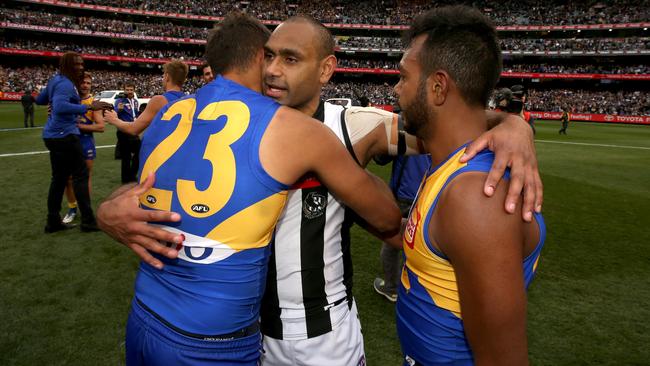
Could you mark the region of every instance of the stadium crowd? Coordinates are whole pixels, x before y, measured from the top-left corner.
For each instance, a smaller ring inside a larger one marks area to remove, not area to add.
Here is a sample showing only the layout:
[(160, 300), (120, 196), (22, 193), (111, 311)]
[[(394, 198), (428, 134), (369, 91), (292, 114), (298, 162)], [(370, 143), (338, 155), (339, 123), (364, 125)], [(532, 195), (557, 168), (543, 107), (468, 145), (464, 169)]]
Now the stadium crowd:
[[(575, 89), (540, 90), (530, 89), (527, 109), (545, 111), (560, 111), (569, 100), (574, 112), (628, 115), (650, 115), (650, 93), (643, 91), (622, 91), (618, 92), (579, 90)], [(349, 98), (356, 102), (360, 97), (365, 96), (373, 105), (396, 105), (397, 101), (393, 91), (393, 83), (382, 83), (354, 82), (334, 80), (325, 87), (323, 93), (324, 98)], [(90, 70), (93, 75), (93, 91), (121, 89), (126, 81), (135, 82), (137, 94), (141, 96), (151, 96), (163, 93), (160, 74), (150, 73), (101, 70)], [(4, 92), (8, 91), (39, 90), (56, 71), (53, 66), (44, 66), (17, 68), (6, 68), (0, 66), (0, 90)], [(184, 92), (192, 93), (202, 85), (200, 77), (190, 75), (184, 86)]]
[[(149, 23), (138, 23), (91, 17), (55, 16), (49, 13), (2, 9), (0, 19), (16, 23), (66, 28), (71, 29), (98, 32), (106, 32), (145, 36), (165, 36), (179, 38), (206, 39), (208, 29), (167, 24)], [(628, 38), (594, 38), (560, 39), (505, 38), (500, 40), (503, 50), (516, 51), (565, 51), (569, 50), (592, 51), (606, 51), (621, 50), (630, 51), (650, 49), (650, 37), (630, 37)], [(372, 37), (336, 36), (338, 47), (379, 48), (402, 49), (401, 39), (394, 37)]]
[[(126, 82), (133, 82), (136, 86), (136, 92), (140, 97), (144, 96), (149, 97), (154, 95), (163, 93), (162, 86), (162, 72), (133, 72), (89, 69), (93, 77), (93, 93), (105, 90), (115, 90), (122, 89)], [(7, 92), (23, 91), (28, 90), (38, 91), (46, 85), (48, 80), (56, 73), (57, 69), (53, 66), (37, 66), (18, 68), (8, 68), (0, 66), (0, 91)], [(192, 94), (196, 89), (202, 85), (200, 77), (189, 75), (185, 85), (185, 91)]]
[(106, 32), (142, 36), (162, 36), (178, 38), (206, 39), (209, 29), (176, 25), (168, 23), (140, 23), (93, 17), (80, 17), (42, 12), (29, 11), (10, 9), (0, 9), (0, 20), (14, 23), (65, 28), (76, 30), (96, 32)]
[[(74, 43), (67, 43), (35, 39), (27, 39), (21, 40), (17, 39), (7, 40), (0, 37), (0, 47), (18, 49), (62, 52), (71, 51), (88, 54), (146, 58), (150, 59), (175, 58), (186, 60), (201, 60), (203, 56), (203, 48), (195, 47), (183, 47), (182, 50), (159, 47), (136, 48), (111, 45), (107, 46), (102, 46)], [(608, 74), (650, 74), (650, 65), (633, 65), (607, 64), (603, 65), (589, 64), (574, 65), (552, 64), (531, 64), (527, 63), (519, 64), (513, 64), (505, 63), (503, 71), (520, 72), (557, 73), (585, 73)], [(338, 67), (349, 68), (397, 69), (398, 65), (397, 59), (372, 59), (338, 58)]]
[(133, 57), (153, 59), (168, 58), (176, 58), (186, 60), (200, 60), (203, 56), (203, 52), (202, 48), (194, 47), (185, 47), (182, 51), (161, 47), (157, 48), (153, 47), (141, 48), (110, 46), (83, 45), (78, 43), (66, 43), (53, 41), (39, 40), (15, 40), (8, 41), (0, 38), (0, 47), (9, 48), (31, 50), (63, 52), (70, 51), (84, 54), (107, 55), (112, 56)]
[(646, 91), (619, 91), (615, 92), (605, 91), (597, 91), (574, 89), (534, 90), (529, 90), (529, 95), (527, 105), (528, 110), (550, 111), (559, 112), (563, 108), (567, 108), (574, 113), (614, 114), (619, 115), (636, 115), (641, 116), (650, 115), (650, 94)]
[(268, 20), (280, 20), (297, 13), (304, 13), (312, 15), (323, 22), (335, 23), (374, 24), (407, 24), (415, 15), (430, 7), (461, 3), (477, 7), (489, 16), (497, 25), (591, 24), (625, 23), (650, 20), (650, 7), (646, 1), (618, 0), (603, 2), (584, 2), (578, 1), (570, 2), (555, 0), (542, 2), (535, 0), (523, 0), (511, 2), (503, 2), (495, 0), (454, 1), (445, 0), (437, 1), (413, 0), (350, 1), (338, 0), (274, 0), (229, 2), (225, 1), (197, 0), (182, 4), (172, 0), (83, 0), (78, 2), (126, 8), (187, 14), (222, 16), (235, 9), (243, 10), (261, 19)]
[(644, 37), (631, 37), (629, 38), (607, 38), (603, 39), (593, 38), (565, 39), (539, 39), (517, 38), (506, 38), (500, 40), (502, 49), (514, 51), (566, 51), (570, 50), (579, 51), (629, 51), (646, 50), (650, 49), (650, 38)]

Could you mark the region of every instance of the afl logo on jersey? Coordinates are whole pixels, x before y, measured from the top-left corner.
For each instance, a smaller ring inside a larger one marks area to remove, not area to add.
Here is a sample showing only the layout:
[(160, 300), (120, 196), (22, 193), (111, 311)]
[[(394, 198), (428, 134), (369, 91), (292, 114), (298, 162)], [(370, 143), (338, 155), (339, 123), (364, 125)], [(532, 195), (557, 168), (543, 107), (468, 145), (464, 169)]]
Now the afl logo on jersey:
[(417, 227), (421, 218), (419, 211), (417, 206), (415, 206), (412, 211), (405, 229), (404, 236), (404, 241), (409, 248), (413, 249)]
[(151, 195), (147, 195), (146, 197), (146, 201), (150, 204), (155, 204), (157, 201), (158, 200), (154, 197), (156, 196)]
[(303, 201), (303, 215), (308, 219), (313, 219), (321, 216), (324, 214), (327, 204), (327, 196), (321, 193), (317, 192), (310, 192)]
[(191, 206), (191, 210), (194, 212), (199, 213), (206, 213), (210, 211), (210, 209), (207, 205), (203, 204), (194, 204)]

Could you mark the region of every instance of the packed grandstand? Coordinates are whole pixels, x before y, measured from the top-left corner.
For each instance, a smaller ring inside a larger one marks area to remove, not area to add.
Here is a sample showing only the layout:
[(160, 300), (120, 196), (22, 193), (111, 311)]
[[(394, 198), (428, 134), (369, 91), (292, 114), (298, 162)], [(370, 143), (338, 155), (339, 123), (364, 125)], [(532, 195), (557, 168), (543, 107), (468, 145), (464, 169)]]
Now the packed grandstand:
[[(139, 95), (150, 96), (161, 93), (160, 66), (171, 58), (181, 58), (191, 66), (191, 74), (185, 86), (185, 91), (191, 93), (202, 85), (198, 70), (203, 60), (203, 49), (209, 29), (224, 15), (233, 10), (245, 11), (263, 20), (271, 29), (287, 16), (306, 13), (325, 23), (335, 36), (339, 61), (337, 73), (324, 92), (326, 98), (348, 98), (355, 102), (365, 96), (372, 104), (391, 108), (397, 103), (391, 88), (397, 81), (397, 68), (402, 48), (400, 35), (414, 14), (433, 6), (459, 2), (449, 1), (322, 1), (306, 0), (262, 1), (193, 1), (180, 8), (177, 1), (129, 0), (89, 0), (81, 1), (24, 0), (3, 2), (0, 8), (0, 99), (16, 99), (23, 91), (38, 91), (54, 73), (58, 57), (65, 51), (75, 51), (83, 54), (87, 69), (94, 74), (94, 91), (121, 89), (125, 82), (134, 80)], [(498, 25), (504, 61), (500, 87), (521, 84), (528, 90), (527, 110), (539, 112), (539, 117), (554, 117), (553, 113), (567, 108), (587, 120), (650, 123), (650, 1), (591, 1), (577, 2), (524, 0), (503, 2), (485, 0), (460, 2), (478, 7)]]

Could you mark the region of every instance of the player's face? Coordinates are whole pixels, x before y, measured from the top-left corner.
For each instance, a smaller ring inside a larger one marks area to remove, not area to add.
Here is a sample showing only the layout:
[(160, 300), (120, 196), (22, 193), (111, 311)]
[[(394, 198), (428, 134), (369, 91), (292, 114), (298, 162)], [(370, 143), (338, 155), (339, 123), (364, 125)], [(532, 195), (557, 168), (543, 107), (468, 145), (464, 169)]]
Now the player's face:
[(202, 75), (204, 83), (206, 83), (206, 84), (212, 81), (214, 77), (210, 66), (205, 66), (207, 67), (203, 68), (203, 72)]
[(399, 64), (400, 74), (400, 82), (393, 88), (398, 97), (398, 102), (403, 114), (405, 131), (421, 138), (425, 138), (427, 126), (432, 112), (428, 106), (427, 97), (426, 79), (422, 79), (421, 69), (418, 59), (418, 55), (425, 39), (423, 35), (414, 40), (404, 54)]
[(83, 60), (80, 56), (76, 56), (74, 59), (74, 68), (77, 73), (81, 79), (83, 77), (85, 69), (84, 68), (84, 64)]
[(286, 23), (276, 28), (265, 46), (265, 54), (264, 93), (282, 104), (299, 109), (317, 101), (320, 97), (321, 81), (321, 74), (320, 70), (321, 62), (317, 48), (316, 33), (310, 24), (299, 23)]
[(85, 96), (90, 94), (91, 86), (91, 79), (89, 78), (84, 78), (83, 82), (80, 85), (80, 93)]
[(134, 96), (134, 87), (130, 86), (129, 86), (125, 88), (125, 92), (128, 98), (133, 98)]

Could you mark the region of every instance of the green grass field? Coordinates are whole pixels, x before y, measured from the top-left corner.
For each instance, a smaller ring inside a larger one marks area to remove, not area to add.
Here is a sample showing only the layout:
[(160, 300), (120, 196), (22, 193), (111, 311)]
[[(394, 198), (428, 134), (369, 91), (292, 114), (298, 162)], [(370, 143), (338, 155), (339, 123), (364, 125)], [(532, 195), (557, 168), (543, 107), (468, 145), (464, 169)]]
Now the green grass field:
[[(647, 365), (650, 358), (650, 127), (577, 123), (570, 125), (567, 136), (558, 136), (559, 123), (555, 121), (538, 122), (537, 151), (545, 187), (544, 211), (549, 231), (538, 274), (529, 291), (529, 318), (528, 325), (530, 358), (533, 365)], [(83, 234), (76, 230), (48, 235), (43, 234), (50, 169), (47, 154), (8, 156), (1, 155), (46, 150), (40, 137), (41, 129), (0, 131), (0, 162), (3, 204), (0, 210), (1, 239), (0, 244), (0, 365), (123, 365), (124, 332), (138, 260), (131, 252), (101, 233)], [(355, 266), (355, 291), (363, 326), (369, 365), (399, 365), (401, 358), (395, 330), (393, 305), (374, 293), (370, 283), (380, 272), (378, 241), (356, 227), (353, 233), (353, 258)], [(93, 198), (95, 205), (119, 185), (119, 162), (112, 159), (113, 148), (99, 149), (93, 176)], [(22, 127), (22, 112), (18, 104), (0, 104), (0, 129)], [(96, 135), (97, 146), (115, 144), (115, 131), (109, 127), (106, 133)], [(372, 166), (374, 172), (387, 178), (388, 168)], [(43, 109), (37, 112), (37, 124), (43, 126)], [(616, 145), (620, 147), (578, 145), (573, 143)]]

